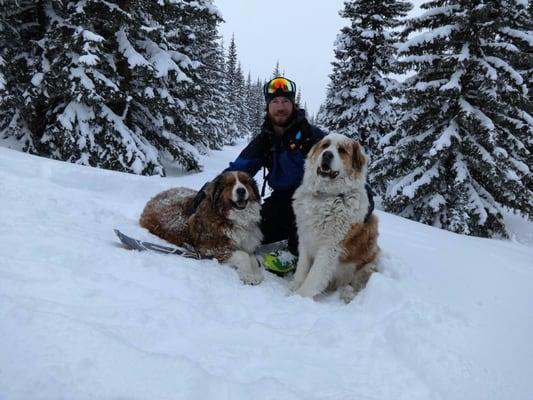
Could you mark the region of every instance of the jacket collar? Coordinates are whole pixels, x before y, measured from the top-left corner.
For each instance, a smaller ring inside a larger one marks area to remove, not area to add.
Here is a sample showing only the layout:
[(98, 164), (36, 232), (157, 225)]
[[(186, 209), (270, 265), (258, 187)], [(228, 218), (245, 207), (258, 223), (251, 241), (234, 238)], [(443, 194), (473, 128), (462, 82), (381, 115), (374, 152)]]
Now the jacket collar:
[(274, 147), (278, 147), (282, 146), (287, 147), (289, 143), (298, 132), (301, 131), (303, 124), (307, 122), (305, 110), (299, 108), (295, 113), (295, 115), (282, 136), (275, 135), (269, 116), (265, 116), (265, 120), (262, 127), (262, 133), (266, 135)]

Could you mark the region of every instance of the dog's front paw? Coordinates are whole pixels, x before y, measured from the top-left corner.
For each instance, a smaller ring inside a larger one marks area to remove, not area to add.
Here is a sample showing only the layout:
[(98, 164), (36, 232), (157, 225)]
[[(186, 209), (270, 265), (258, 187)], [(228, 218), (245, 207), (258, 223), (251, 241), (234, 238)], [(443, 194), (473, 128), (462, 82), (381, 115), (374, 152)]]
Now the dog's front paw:
[(301, 296), (302, 297), (312, 298), (316, 295), (320, 293), (316, 291), (315, 291), (305, 287), (306, 286), (302, 286), (297, 289), (294, 293)]
[(340, 299), (344, 301), (347, 304), (351, 302), (355, 297), (357, 293), (357, 292), (351, 285), (347, 285), (345, 286), (340, 288), (339, 291), (339, 295)]
[(259, 271), (240, 272), (239, 275), (240, 279), (244, 284), (251, 285), (257, 285), (261, 283), (263, 281), (264, 277), (260, 269)]
[(289, 293), (292, 294), (296, 291), (298, 290), (302, 283), (301, 281), (294, 279), (288, 284)]

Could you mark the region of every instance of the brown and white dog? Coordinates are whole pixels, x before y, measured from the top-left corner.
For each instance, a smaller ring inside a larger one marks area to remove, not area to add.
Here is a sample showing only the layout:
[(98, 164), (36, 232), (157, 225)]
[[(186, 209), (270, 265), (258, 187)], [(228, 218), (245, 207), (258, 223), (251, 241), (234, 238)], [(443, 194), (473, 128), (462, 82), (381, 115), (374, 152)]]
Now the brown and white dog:
[(369, 214), (369, 200), (365, 187), (367, 168), (367, 159), (360, 144), (356, 141), (339, 134), (330, 134), (312, 147), (306, 161), (303, 182), (295, 192), (293, 206), (296, 217), (299, 241), (299, 258), (291, 289), (301, 296), (312, 297), (328, 290), (339, 289), (341, 298), (347, 302), (351, 301), (368, 280), (376, 267), (374, 263), (379, 251), (377, 243), (378, 231), (378, 220), (374, 214)]
[(209, 185), (205, 199), (193, 210), (193, 201), (197, 192), (187, 188), (175, 188), (159, 193), (147, 203), (140, 218), (140, 225), (146, 228), (152, 233), (179, 246), (186, 244), (192, 245), (202, 257), (212, 257), (235, 268), (241, 280), (247, 284), (259, 284), (264, 278), (254, 253), (261, 242), (263, 237), (259, 227), (260, 218), (260, 197), (255, 181), (245, 172), (227, 172), (220, 175)]

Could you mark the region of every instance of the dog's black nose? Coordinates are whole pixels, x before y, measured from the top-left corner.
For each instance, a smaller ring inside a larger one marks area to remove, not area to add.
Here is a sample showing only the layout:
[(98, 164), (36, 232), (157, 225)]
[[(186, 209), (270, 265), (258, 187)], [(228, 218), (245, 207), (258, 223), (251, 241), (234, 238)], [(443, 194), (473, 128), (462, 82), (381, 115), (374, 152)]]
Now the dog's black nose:
[(246, 194), (246, 190), (242, 187), (240, 187), (236, 189), (236, 193), (239, 198), (244, 198)]
[(332, 152), (330, 151), (325, 151), (322, 155), (322, 165), (325, 166), (329, 166), (334, 157)]

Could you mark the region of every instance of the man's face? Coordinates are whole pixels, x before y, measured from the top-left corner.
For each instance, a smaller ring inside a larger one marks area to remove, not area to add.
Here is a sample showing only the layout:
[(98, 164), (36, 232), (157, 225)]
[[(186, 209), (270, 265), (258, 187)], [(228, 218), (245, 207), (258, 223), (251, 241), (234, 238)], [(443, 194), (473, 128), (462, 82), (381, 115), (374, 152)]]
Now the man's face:
[(287, 97), (278, 96), (271, 100), (268, 105), (268, 114), (272, 124), (277, 126), (284, 127), (288, 125), (290, 121), (294, 108), (292, 103)]

